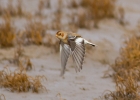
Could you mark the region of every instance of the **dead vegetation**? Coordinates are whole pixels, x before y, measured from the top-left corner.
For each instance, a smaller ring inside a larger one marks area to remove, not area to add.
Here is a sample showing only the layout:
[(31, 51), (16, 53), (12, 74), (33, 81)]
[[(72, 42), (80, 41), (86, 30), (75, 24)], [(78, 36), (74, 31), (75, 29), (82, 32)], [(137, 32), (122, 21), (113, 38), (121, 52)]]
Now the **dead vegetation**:
[(120, 52), (120, 57), (117, 58), (114, 65), (112, 65), (112, 67), (116, 74), (124, 78), (124, 79), (127, 78), (127, 74), (123, 73), (123, 72), (127, 72), (128, 74), (129, 76), (129, 74), (134, 76), (136, 80), (140, 80), (140, 64), (139, 66), (140, 62), (139, 64), (140, 54), (140, 37), (138, 36), (133, 36), (132, 38), (125, 42), (125, 47), (122, 48)]
[[(71, 1), (70, 6), (71, 8), (76, 9), (76, 12), (72, 13), (71, 16), (72, 22), (70, 24), (77, 27), (78, 28), (83, 28), (87, 29), (98, 28), (98, 23), (102, 20), (106, 18), (110, 19), (113, 18), (118, 20), (121, 25), (124, 25), (124, 12), (123, 8), (117, 9), (115, 5), (115, 1), (117, 0), (81, 0), (81, 3), (80, 4), (75, 1)], [(73, 18), (74, 16), (76, 20), (73, 20)], [(117, 11), (119, 13), (114, 13)]]
[(0, 100), (6, 100), (5, 95), (4, 94), (0, 94)]
[(24, 55), (24, 50), (21, 45), (17, 47), (16, 48), (14, 51), (14, 57), (12, 59), (8, 59), (10, 63), (15, 65), (20, 69), (28, 71), (31, 71), (33, 69), (33, 65), (30, 58), (28, 56)]
[(94, 20), (94, 27), (98, 27), (98, 23), (101, 19), (108, 18), (113, 18), (115, 14), (114, 15), (115, 5), (115, 0), (82, 0), (81, 5), (87, 9), (88, 13), (88, 14), (90, 17), (90, 18)]
[(17, 16), (22, 16), (26, 15), (22, 8), (22, 0), (17, 0), (17, 5), (13, 5), (13, 0), (9, 0), (7, 7), (5, 8), (0, 5), (0, 10), (1, 8), (0, 13), (0, 15), (10, 14), (9, 15), (14, 17)]
[(77, 8), (78, 6), (77, 2), (75, 0), (71, 0), (71, 3), (69, 7), (72, 8)]
[(50, 6), (50, 0), (39, 0), (38, 9), (37, 13), (35, 14), (38, 15), (42, 16), (42, 11), (47, 8), (50, 8), (51, 4)]
[(79, 28), (88, 28), (88, 24), (90, 24), (86, 22), (88, 21), (84, 20), (88, 18), (87, 17), (85, 13), (82, 13), (78, 14), (78, 20), (76, 24)]
[(2, 15), (4, 11), (3, 8), (3, 6), (2, 8), (0, 4), (0, 15)]
[(52, 48), (52, 51), (56, 53), (59, 52), (59, 40), (52, 35), (50, 34), (46, 34), (44, 38), (43, 45), (47, 46), (48, 47)]
[(10, 0), (8, 4), (8, 6), (6, 10), (5, 8), (5, 12), (10, 14), (12, 16), (23, 16), (24, 14), (22, 8), (22, 1), (20, 0), (18, 0), (18, 4), (16, 6), (12, 5), (12, 2), (14, 1)]
[(11, 23), (11, 18), (9, 14), (8, 14), (4, 16), (3, 15), (4, 23), (0, 24), (0, 46), (3, 47), (8, 47), (17, 46), (18, 48), (16, 52), (15, 51), (15, 55), (14, 60), (16, 64), (18, 64), (20, 56), (19, 52), (23, 52), (22, 51), (20, 47), (23, 45), (28, 45), (32, 44), (39, 45), (44, 45), (48, 47), (50, 47), (54, 49), (54, 51), (59, 51), (55, 49), (57, 49), (60, 47), (57, 46), (59, 42), (54, 36), (50, 34), (46, 34), (47, 25), (42, 24), (42, 22), (40, 21), (32, 21), (34, 20), (28, 21), (28, 22), (25, 28), (26, 28), (25, 31), (21, 31), (17, 32), (15, 28), (14, 29)]
[(0, 86), (8, 89), (13, 92), (15, 91), (20, 92), (27, 92), (31, 90), (33, 92), (37, 92), (37, 94), (40, 90), (44, 89), (42, 90), (47, 89), (42, 85), (41, 80), (43, 78), (47, 79), (43, 76), (39, 76), (33, 77), (27, 75), (25, 70), (16, 70), (13, 72), (7, 68), (6, 68), (1, 71), (0, 72)]
[[(77, 17), (76, 20), (73, 20), (73, 17), (71, 17), (72, 21), (69, 26), (69, 23), (67, 23), (67, 26), (70, 30), (72, 28), (74, 31), (78, 29), (76, 28), (83, 28), (90, 29), (94, 27), (96, 27), (97, 29), (99, 21), (105, 18), (112, 18), (116, 17), (115, 12), (115, 0), (80, 0), (82, 1), (80, 5), (80, 3), (74, 0), (71, 0), (67, 8), (71, 7), (72, 8), (76, 9), (76, 15), (72, 10), (71, 16), (75, 16)], [(23, 10), (22, 4), (22, 0), (18, 0), (17, 3), (17, 5), (13, 5), (13, 0), (9, 0), (7, 7), (8, 8), (2, 8), (4, 7), (0, 6), (0, 15), (6, 14), (8, 13), (11, 17), (16, 16), (26, 16), (26, 18), (29, 17), (33, 16), (34, 17), (38, 17), (24, 11)], [(65, 16), (65, 13), (62, 8), (64, 7), (62, 0), (58, 0), (58, 7), (54, 13), (52, 13), (52, 17), (53, 15), (55, 16), (51, 18), (53, 18), (51, 24), (47, 25), (50, 26), (47, 28), (54, 30), (59, 30), (63, 29), (66, 25), (63, 25), (62, 21), (63, 17), (64, 14)], [(40, 18), (44, 18), (46, 19), (50, 17), (48, 17), (43, 15), (43, 11), (46, 9), (51, 9), (51, 4), (50, 0), (40, 0), (37, 7), (38, 7), (38, 9), (35, 13), (35, 15), (39, 15)], [(120, 24), (124, 25), (124, 21), (123, 23), (124, 17), (124, 12), (123, 8), (120, 8), (117, 15), (119, 16), (119, 20), (118, 18)], [(81, 8), (81, 4), (82, 6), (82, 9), (78, 9)], [(78, 14), (77, 12), (78, 10)]]
[(126, 24), (125, 19), (125, 12), (123, 8), (121, 6), (118, 10), (118, 15), (115, 15), (119, 17), (115, 17), (120, 21), (118, 22), (122, 25), (125, 25)]
[(23, 50), (21, 46), (17, 47), (17, 48), (14, 53), (14, 56), (13, 61), (9, 61), (12, 62), (17, 65), (19, 66), (20, 62), (20, 59), (23, 55), (24, 50)]
[(61, 93), (59, 93), (56, 95), (59, 99), (60, 100), (65, 100), (67, 99), (63, 99), (61, 95)]
[(140, 37), (138, 36), (134, 36), (125, 42), (125, 45), (122, 49), (121, 47), (120, 55), (116, 60), (115, 62), (116, 63), (111, 66), (114, 72), (113, 76), (112, 74), (114, 80), (116, 84), (116, 91), (107, 93), (104, 96), (106, 100), (139, 100), (140, 98), (139, 93), (140, 95), (140, 88), (139, 84), (140, 78), (140, 46)]
[(14, 45), (13, 42), (14, 42), (15, 34), (15, 30), (11, 25), (11, 20), (9, 15), (5, 15), (3, 16), (4, 22), (5, 23), (0, 24), (0, 46), (3, 47), (9, 47)]
[(27, 71), (28, 71), (32, 70), (33, 66), (33, 65), (29, 57), (28, 57), (23, 54), (24, 52), (24, 48), (23, 50), (22, 46), (18, 46), (15, 51), (14, 56), (14, 57), (11, 61), (10, 59), (10, 63), (12, 63), (16, 65), (21, 69), (23, 69)]
[(62, 10), (63, 6), (62, 4), (62, 0), (58, 0), (58, 7), (54, 14), (55, 17), (52, 22), (51, 29), (54, 30), (61, 30), (62, 28), (62, 22), (61, 21), (63, 12), (62, 14)]
[(140, 98), (139, 94), (140, 92), (140, 88), (138, 84), (138, 81), (136, 80), (135, 79), (133, 76), (129, 76), (125, 79), (119, 76), (115, 76), (117, 77), (116, 80), (117, 78), (116, 83), (116, 91), (109, 91), (104, 94), (104, 99), (107, 100), (139, 100)]
[(26, 30), (23, 35), (24, 39), (23, 37), (24, 40), (22, 40), (26, 42), (26, 44), (34, 44), (38, 45), (42, 44), (44, 35), (45, 35), (45, 27), (46, 29), (45, 25), (44, 25), (40, 22), (33, 21), (29, 21), (29, 22), (26, 27)]
[(27, 58), (26, 70), (29, 71), (27, 70), (32, 70), (33, 67), (31, 66), (33, 66), (31, 61), (30, 58)]

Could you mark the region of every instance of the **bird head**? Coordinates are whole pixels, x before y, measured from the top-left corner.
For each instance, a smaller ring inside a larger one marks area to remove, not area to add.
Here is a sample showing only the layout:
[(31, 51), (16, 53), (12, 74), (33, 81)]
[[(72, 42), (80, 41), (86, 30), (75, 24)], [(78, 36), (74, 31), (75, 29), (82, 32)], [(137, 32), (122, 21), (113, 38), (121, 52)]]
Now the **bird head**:
[(63, 40), (67, 38), (67, 32), (62, 31), (58, 31), (56, 34), (56, 37), (59, 39)]

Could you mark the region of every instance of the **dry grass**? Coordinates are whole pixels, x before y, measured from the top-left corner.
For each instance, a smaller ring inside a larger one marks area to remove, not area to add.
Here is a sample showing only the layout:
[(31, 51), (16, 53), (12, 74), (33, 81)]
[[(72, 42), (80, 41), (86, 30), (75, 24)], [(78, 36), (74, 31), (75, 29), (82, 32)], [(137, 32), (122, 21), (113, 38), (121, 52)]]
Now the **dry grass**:
[(33, 92), (37, 92), (37, 94), (40, 90), (45, 89), (47, 89), (42, 85), (41, 80), (41, 79), (46, 77), (42, 76), (38, 76), (34, 77), (28, 76), (24, 70), (17, 70), (13, 72), (12, 73), (9, 69), (5, 68), (4, 70), (0, 71), (0, 86), (8, 89), (13, 92), (15, 91), (20, 92), (27, 92), (31, 90)]
[(45, 0), (40, 0), (39, 3), (38, 8), (40, 13), (42, 10), (43, 10), (45, 2), (43, 1)]
[(4, 23), (0, 25), (0, 46), (2, 47), (6, 47), (13, 46), (13, 44), (15, 36), (15, 30), (11, 25), (11, 20), (9, 15), (5, 15), (4, 17), (3, 15), (3, 18), (5, 22)]
[[(0, 45), (1, 47), (5, 47), (16, 46), (14, 45), (18, 46), (18, 48), (15, 53), (14, 61), (18, 64), (20, 56), (19, 52), (23, 51), (21, 50), (20, 50), (21, 45), (27, 45), (32, 44), (39, 45), (43, 44), (49, 47), (51, 47), (55, 50), (53, 51), (57, 51), (59, 42), (60, 41), (56, 40), (54, 35), (45, 34), (45, 33), (47, 26), (43, 24), (41, 23), (43, 22), (37, 21), (28, 21), (28, 22), (26, 26), (26, 30), (24, 31), (19, 31), (17, 35), (16, 30), (16, 29), (11, 26), (11, 18), (9, 14), (8, 14), (4, 16), (3, 16), (5, 23), (1, 24), (0, 31)], [(46, 42), (43, 41), (45, 40)]]
[(6, 100), (5, 95), (4, 94), (0, 94), (0, 100)]
[(98, 27), (98, 25), (97, 25), (100, 20), (106, 18), (113, 18), (114, 16), (115, 2), (115, 0), (82, 0), (82, 6), (86, 7), (89, 13), (89, 17), (90, 15), (93, 20), (94, 18), (94, 27)]
[(58, 92), (57, 97), (59, 97), (59, 100), (65, 100), (67, 99), (63, 99), (60, 92), (59, 94)]
[(82, 11), (77, 12), (79, 13), (75, 12), (71, 15), (69, 15), (69, 18), (70, 20), (67, 25), (63, 25), (64, 29), (66, 28), (67, 31), (78, 32), (76, 31), (80, 28), (85, 29), (90, 29), (91, 23), (92, 22), (89, 22), (88, 18), (87, 20), (87, 16), (86, 12)]
[(39, 11), (41, 11), (45, 8), (50, 8), (51, 4), (50, 6), (50, 0), (40, 0), (39, 3), (38, 7)]
[(61, 15), (62, 15), (61, 11), (58, 10), (57, 12), (56, 10), (55, 17), (52, 22), (50, 26), (50, 29), (55, 30), (61, 30), (62, 25), (61, 22)]
[(1, 7), (0, 9), (3, 9), (1, 10), (0, 11), (0, 15), (9, 14), (11, 16), (24, 16), (25, 14), (22, 8), (22, 0), (18, 0), (17, 3), (17, 5), (13, 5), (12, 2), (13, 4), (13, 0), (9, 0), (7, 7), (8, 8), (5, 8)]
[[(23, 53), (24, 53), (24, 48), (23, 50), (22, 46), (18, 46), (15, 51), (14, 56), (14, 57), (10, 62), (15, 64), (20, 68), (25, 70), (28, 71), (32, 70), (33, 66), (33, 65), (29, 57), (25, 57)], [(24, 65), (23, 66), (23, 64), (24, 64)]]
[(63, 5), (62, 4), (62, 0), (58, 0), (58, 6), (59, 4), (58, 8), (54, 14), (55, 17), (52, 22), (51, 29), (54, 30), (61, 30), (62, 29), (62, 25), (61, 21), (62, 15), (63, 14), (62, 11)]
[(17, 65), (19, 66), (20, 62), (20, 58), (22, 57), (24, 51), (21, 46), (18, 46), (15, 51), (14, 54), (14, 58), (12, 62)]
[(138, 36), (133, 36), (133, 37), (129, 39), (129, 40), (125, 42), (125, 45), (122, 49), (121, 47), (120, 57), (117, 58), (115, 64), (112, 65), (112, 68), (114, 71), (113, 77), (116, 84), (116, 91), (108, 93), (105, 94), (104, 97), (106, 100), (140, 100), (140, 95), (139, 97), (140, 92), (140, 88), (138, 83), (140, 79), (140, 37)]
[(14, 56), (13, 59), (9, 60), (9, 62), (14, 64), (18, 66), (18, 67), (27, 71), (28, 71), (32, 70), (33, 66), (32, 62), (31, 62), (30, 58), (24, 55), (24, 50), (21, 45), (17, 47), (14, 52)]
[(4, 12), (4, 9), (0, 4), (0, 14), (1, 16)]
[(27, 59), (26, 70), (32, 70), (33, 67), (31, 66), (33, 66), (31, 60), (29, 58)]
[(140, 37), (135, 36), (133, 37), (127, 41), (126, 41), (125, 45), (126, 45), (125, 47), (121, 49), (120, 55), (121, 56), (117, 58), (114, 65), (112, 65), (112, 67), (115, 72), (115, 74), (116, 74), (124, 78), (124, 79), (127, 78), (127, 74), (126, 76), (125, 73), (122, 72), (126, 72), (131, 75), (132, 73), (133, 77), (134, 75), (136, 79), (140, 80)]
[(87, 23), (86, 22), (88, 21), (84, 20), (87, 18), (85, 13), (80, 13), (82, 14), (78, 14), (78, 21), (77, 26), (80, 28), (87, 28)]
[(55, 35), (47, 34), (46, 35), (44, 39), (44, 43), (43, 44), (48, 47), (53, 48), (51, 49), (55, 51), (52, 52), (59, 52), (59, 40), (55, 37), (53, 36)]
[(38, 7), (38, 9), (36, 13), (35, 12), (35, 16), (43, 18), (44, 18), (48, 17), (45, 15), (45, 17), (43, 11), (46, 9), (50, 9), (51, 7), (50, 0), (39, 0)]
[(115, 76), (117, 77), (116, 80), (117, 78), (116, 83), (116, 91), (112, 92), (110, 90), (108, 94), (107, 91), (104, 95), (105, 100), (139, 100), (140, 98), (139, 94), (140, 92), (140, 88), (138, 84), (138, 83), (133, 76), (129, 76), (125, 79), (119, 76)]
[(40, 15), (43, 13), (41, 13), (44, 8), (44, 4), (45, 4), (44, 0), (40, 0), (38, 6), (38, 11), (36, 15), (42, 16)]
[(24, 36), (23, 35), (25, 42), (27, 39), (27, 42), (25, 43), (30, 44), (34, 44), (38, 45), (42, 44), (43, 40), (43, 37), (45, 33), (45, 28), (47, 27), (40, 22), (31, 21), (27, 24), (25, 33), (23, 34)]
[(119, 22), (121, 25), (125, 25), (126, 23), (124, 19), (125, 19), (125, 12), (123, 8), (121, 6), (118, 10), (119, 19), (118, 17)]
[(77, 8), (78, 6), (77, 2), (75, 0), (71, 0), (71, 5), (68, 7), (73, 8)]

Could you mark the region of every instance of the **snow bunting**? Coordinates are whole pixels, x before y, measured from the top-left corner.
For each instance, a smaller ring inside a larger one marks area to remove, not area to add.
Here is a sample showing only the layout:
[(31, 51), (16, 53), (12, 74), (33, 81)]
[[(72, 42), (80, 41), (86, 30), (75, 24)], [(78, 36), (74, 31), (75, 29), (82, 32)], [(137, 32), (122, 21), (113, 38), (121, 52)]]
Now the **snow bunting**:
[(72, 55), (72, 58), (75, 64), (76, 64), (75, 69), (77, 73), (78, 70), (79, 72), (81, 68), (82, 70), (83, 59), (84, 61), (85, 49), (85, 44), (88, 44), (92, 46), (95, 46), (95, 44), (93, 44), (80, 36), (79, 34), (70, 32), (58, 31), (56, 34), (56, 36), (59, 40), (60, 38), (60, 48), (61, 64), (62, 68), (61, 72), (61, 76), (63, 76), (65, 72), (66, 66), (67, 61), (69, 57), (69, 55)]

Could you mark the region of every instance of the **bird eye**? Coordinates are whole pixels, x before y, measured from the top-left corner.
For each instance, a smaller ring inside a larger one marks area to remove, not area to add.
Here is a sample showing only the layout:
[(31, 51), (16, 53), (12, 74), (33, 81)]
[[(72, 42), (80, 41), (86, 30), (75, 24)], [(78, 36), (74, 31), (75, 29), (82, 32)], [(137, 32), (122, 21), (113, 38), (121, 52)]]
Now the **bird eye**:
[(58, 35), (61, 35), (61, 32), (59, 32)]
[(61, 33), (59, 30), (57, 33), (58, 36), (62, 34)]

